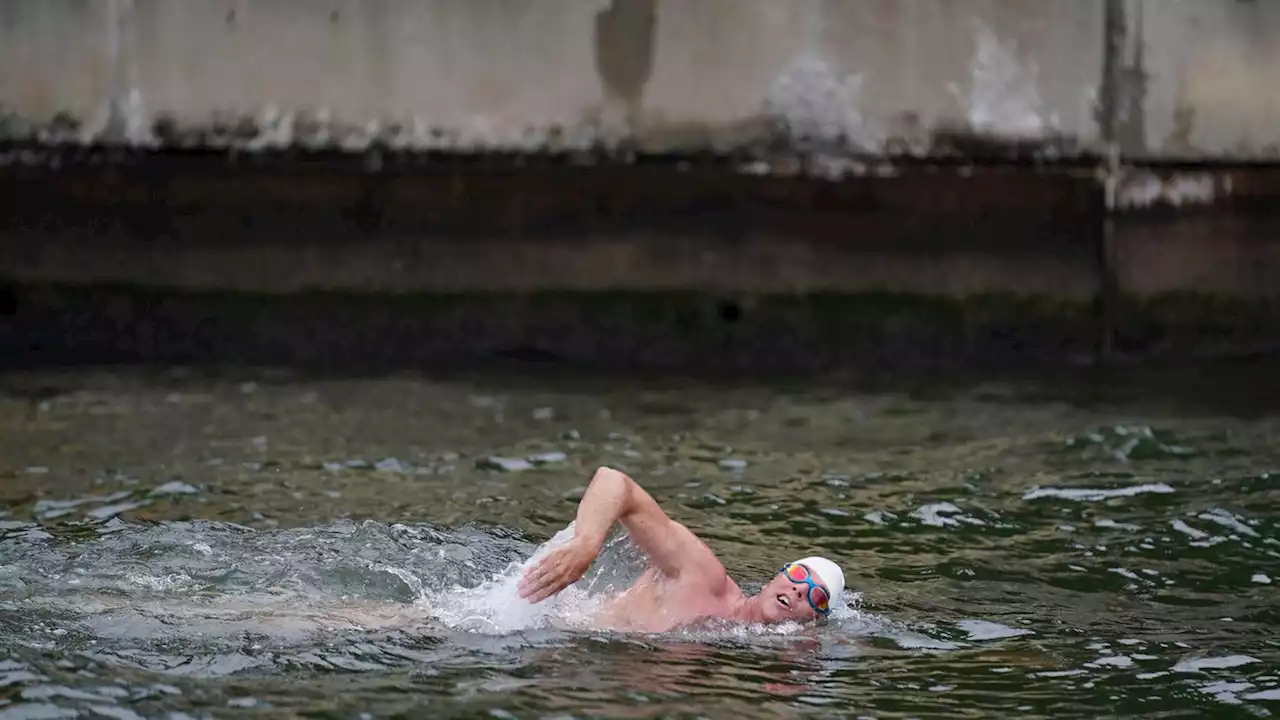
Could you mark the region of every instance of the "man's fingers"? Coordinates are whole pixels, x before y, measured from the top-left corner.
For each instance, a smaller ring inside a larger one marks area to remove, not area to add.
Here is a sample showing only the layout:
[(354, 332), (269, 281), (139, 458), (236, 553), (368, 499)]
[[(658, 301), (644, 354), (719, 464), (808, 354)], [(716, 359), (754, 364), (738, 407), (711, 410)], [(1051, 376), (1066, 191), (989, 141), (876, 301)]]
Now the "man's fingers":
[(519, 586), (522, 590), (528, 586), (538, 577), (545, 572), (545, 566), (544, 562), (540, 561), (528, 567), (527, 567), (522, 574)]
[(526, 598), (531, 602), (536, 603), (555, 593), (555, 577), (547, 576), (538, 580), (527, 589), (524, 594)]
[(582, 577), (583, 573), (570, 568), (557, 567), (554, 572), (540, 578), (535, 587), (531, 588), (528, 594), (534, 603), (538, 602), (561, 591)]
[(561, 578), (553, 577), (546, 583), (532, 594), (531, 601), (534, 603), (540, 602), (554, 595), (565, 587), (568, 583), (563, 582)]
[(548, 582), (544, 573), (528, 578), (522, 582), (518, 589), (519, 594), (523, 597), (527, 597), (536, 592)]
[(553, 573), (548, 569), (544, 568), (530, 576), (525, 584), (525, 589), (531, 591), (538, 589), (548, 583)]
[(536, 577), (523, 592), (524, 596), (534, 603), (539, 602), (559, 592), (573, 582), (573, 578), (560, 567), (549, 568), (547, 572)]
[(537, 565), (527, 570), (518, 588), (518, 593), (523, 597), (528, 598), (537, 594), (546, 586), (554, 582), (559, 569), (553, 562), (549, 562), (550, 558), (545, 558)]
[(540, 560), (526, 569), (523, 574), (521, 582), (522, 585), (531, 582), (536, 579), (543, 576), (552, 570), (554, 566), (551, 557), (545, 557)]
[(540, 602), (562, 590), (583, 575), (574, 567), (569, 567), (566, 561), (567, 549), (559, 548), (526, 569), (518, 586), (518, 595), (532, 603)]

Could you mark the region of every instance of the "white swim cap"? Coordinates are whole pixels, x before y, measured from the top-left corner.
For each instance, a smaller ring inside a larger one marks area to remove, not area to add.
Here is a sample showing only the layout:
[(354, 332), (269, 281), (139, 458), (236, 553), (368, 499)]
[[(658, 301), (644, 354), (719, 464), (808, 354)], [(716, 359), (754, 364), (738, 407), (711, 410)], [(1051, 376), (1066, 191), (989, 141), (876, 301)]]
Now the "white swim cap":
[(817, 556), (813, 556), (795, 561), (805, 566), (818, 575), (823, 584), (827, 586), (833, 604), (841, 597), (845, 584), (844, 574), (839, 566), (831, 560)]

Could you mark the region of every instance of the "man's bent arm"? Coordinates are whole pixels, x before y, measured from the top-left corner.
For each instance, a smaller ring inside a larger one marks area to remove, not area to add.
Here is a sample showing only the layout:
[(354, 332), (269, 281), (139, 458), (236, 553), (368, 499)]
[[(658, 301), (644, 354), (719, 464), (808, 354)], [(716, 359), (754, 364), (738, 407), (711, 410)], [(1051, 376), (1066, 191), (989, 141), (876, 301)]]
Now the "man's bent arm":
[(663, 574), (674, 578), (691, 571), (712, 573), (709, 581), (716, 582), (723, 577), (723, 567), (708, 547), (684, 526), (670, 519), (648, 492), (624, 473), (608, 467), (601, 467), (595, 473), (579, 505), (575, 521), (575, 534), (598, 548), (602, 545), (613, 523), (620, 520), (631, 537)]

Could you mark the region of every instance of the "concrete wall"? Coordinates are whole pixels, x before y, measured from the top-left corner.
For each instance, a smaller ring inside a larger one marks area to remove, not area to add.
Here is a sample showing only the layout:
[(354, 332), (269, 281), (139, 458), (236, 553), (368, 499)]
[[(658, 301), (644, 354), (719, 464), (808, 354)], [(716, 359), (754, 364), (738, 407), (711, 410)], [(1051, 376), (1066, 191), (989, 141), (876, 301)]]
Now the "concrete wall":
[[(338, 140), (358, 149), (375, 137), (412, 146), (540, 147), (626, 138), (650, 147), (732, 146), (764, 137), (779, 119), (794, 133), (849, 139), (854, 147), (870, 152), (941, 151), (956, 133), (1051, 141), (1059, 152), (1100, 147), (1103, 137), (1097, 109), (1106, 70), (1107, 0), (386, 0), (1, 0), (0, 5), (0, 136), (17, 137), (34, 127), (87, 138), (105, 133), (141, 141), (218, 143), (230, 139), (253, 146)], [(1273, 78), (1280, 77), (1280, 6), (1263, 0), (1116, 0), (1124, 4), (1123, 50), (1116, 109), (1125, 150), (1136, 154), (1280, 157), (1280, 101)]]
[(1134, 158), (1159, 157), (1280, 159), (1280, 4), (1264, 0), (1125, 0), (1125, 16), (1119, 138), (1127, 155)]

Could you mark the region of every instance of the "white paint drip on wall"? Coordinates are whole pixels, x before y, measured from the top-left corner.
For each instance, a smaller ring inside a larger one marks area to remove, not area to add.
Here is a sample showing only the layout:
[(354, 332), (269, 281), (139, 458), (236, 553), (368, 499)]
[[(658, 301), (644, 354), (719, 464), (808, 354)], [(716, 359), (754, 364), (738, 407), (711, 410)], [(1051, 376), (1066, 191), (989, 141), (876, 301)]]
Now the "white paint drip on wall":
[(136, 146), (152, 146), (157, 143), (151, 129), (152, 123), (146, 109), (133, 53), (134, 42), (131, 36), (135, 6), (133, 0), (107, 0), (104, 32), (106, 57), (111, 69), (111, 78), (106, 96), (98, 106), (93, 116), (81, 127), (78, 139), (82, 144), (90, 144), (104, 136)]
[(1214, 204), (1221, 194), (1230, 194), (1230, 185), (1226, 183), (1220, 188), (1211, 173), (1180, 173), (1163, 178), (1150, 171), (1133, 171), (1121, 179), (1117, 187), (1116, 206), (1120, 209), (1144, 209), (1160, 204), (1176, 207)]
[(864, 78), (860, 73), (839, 73), (822, 57), (821, 50), (828, 17), (824, 0), (811, 0), (805, 16), (804, 49), (793, 58), (772, 81), (767, 89), (762, 109), (765, 114), (777, 120), (790, 135), (797, 139), (815, 141), (821, 145), (866, 150), (874, 149), (878, 141), (869, 130), (866, 120), (860, 108)]
[(799, 138), (807, 138), (827, 144), (837, 143), (867, 150), (875, 145), (858, 107), (863, 81), (862, 76), (857, 74), (839, 75), (821, 58), (814, 54), (807, 53), (796, 58), (771, 84), (766, 95), (764, 111), (783, 123), (788, 132)]
[(155, 141), (151, 129), (150, 117), (146, 111), (141, 90), (135, 85), (125, 95), (117, 105), (117, 111), (122, 117), (125, 136), (129, 143), (152, 145)]
[(970, 127), (979, 132), (1026, 137), (1042, 136), (1058, 127), (1059, 121), (1055, 114), (1045, 117), (1039, 87), (1039, 66), (1033, 62), (1024, 63), (1019, 60), (1016, 40), (1002, 41), (995, 31), (980, 21), (975, 20), (975, 51), (970, 63), (970, 86), (967, 93), (953, 84), (948, 89), (965, 106)]
[[(292, 146), (337, 146), (350, 151), (364, 151), (380, 140), (395, 148), (484, 150), (497, 148), (580, 150), (609, 139), (589, 122), (565, 127), (541, 127), (505, 123), (491, 116), (477, 115), (455, 128), (428, 127), (419, 117), (367, 119), (347, 123), (323, 109), (307, 111), (266, 106), (249, 118), (224, 114), (219, 124), (230, 128), (250, 119), (259, 132), (255, 137), (202, 137), (204, 142), (251, 151)], [(822, 39), (827, 17), (824, 2), (815, 0), (806, 16), (806, 36), (801, 52), (768, 85), (762, 109), (796, 139), (815, 141), (826, 149), (881, 150), (885, 139), (862, 111), (864, 75), (857, 72), (843, 73), (821, 55)], [(1003, 134), (1039, 134), (1045, 130), (1038, 87), (1038, 67), (1018, 64), (1016, 44), (1003, 42), (989, 27), (977, 22), (971, 83), (964, 101), (973, 128)], [(138, 12), (133, 0), (107, 0), (104, 32), (108, 61), (113, 69), (111, 86), (94, 114), (82, 127), (77, 139), (87, 144), (109, 132), (116, 140), (146, 147), (159, 144), (136, 69), (134, 14)], [(594, 0), (599, 11), (612, 6), (612, 0)]]

